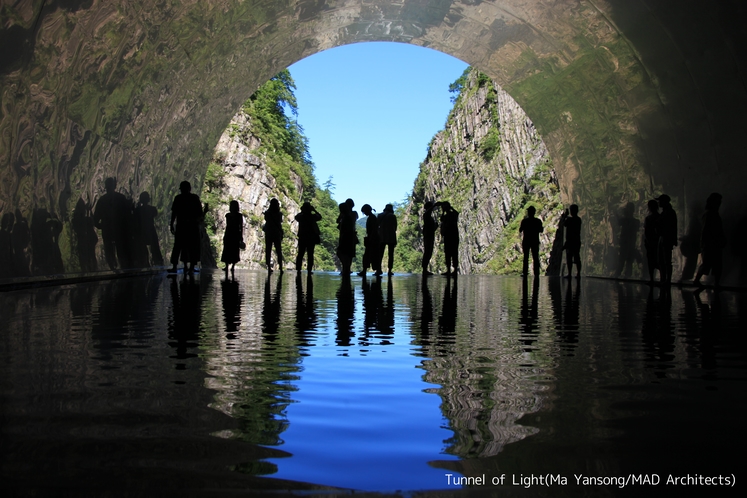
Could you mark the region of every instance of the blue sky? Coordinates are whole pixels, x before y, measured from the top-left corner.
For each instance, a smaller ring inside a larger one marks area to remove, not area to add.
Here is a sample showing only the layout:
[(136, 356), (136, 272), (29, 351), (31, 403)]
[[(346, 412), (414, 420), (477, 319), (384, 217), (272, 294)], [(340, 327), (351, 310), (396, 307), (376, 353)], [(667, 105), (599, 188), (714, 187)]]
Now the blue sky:
[(298, 119), (308, 139), (318, 181), (321, 185), (332, 175), (335, 186), (333, 197), (340, 202), (351, 196), (355, 201), (357, 211), (365, 203), (369, 204), (380, 213), (386, 203), (401, 202), (411, 190), (421, 162), (425, 159), (428, 142), (442, 127), (451, 108), (449, 85), (461, 75), (467, 64), (448, 55), (429, 49), (401, 43), (368, 42), (334, 48), (311, 56), (292, 65), (289, 69), (297, 87)]

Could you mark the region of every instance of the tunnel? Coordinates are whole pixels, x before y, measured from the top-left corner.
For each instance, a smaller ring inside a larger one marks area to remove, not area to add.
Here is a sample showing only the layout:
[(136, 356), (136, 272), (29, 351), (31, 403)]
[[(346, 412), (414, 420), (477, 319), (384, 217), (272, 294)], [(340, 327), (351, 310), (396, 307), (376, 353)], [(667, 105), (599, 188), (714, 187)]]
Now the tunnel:
[(577, 202), (585, 213), (584, 257), (589, 275), (606, 275), (612, 265), (607, 248), (614, 244), (615, 221), (622, 207), (632, 202), (643, 215), (646, 201), (663, 193), (670, 195), (679, 218), (680, 251), (675, 252), (675, 278), (685, 278), (698, 252), (692, 250), (707, 195), (717, 191), (723, 195), (722, 215), (728, 239), (725, 284), (744, 283), (747, 268), (740, 250), (747, 213), (739, 196), (744, 182), (747, 38), (744, 4), (735, 0), (704, 2), (689, 0), (223, 0), (215, 1), (23, 0), (2, 2), (0, 33), (0, 211), (6, 220), (49, 229), (63, 265), (42, 265), (31, 240), (23, 250), (31, 274), (80, 272), (73, 256), (74, 232), (71, 220), (77, 204), (92, 206), (103, 193), (105, 178), (116, 177), (119, 190), (133, 198), (148, 190), (158, 211), (166, 213), (182, 179), (200, 185), (217, 139), (242, 103), (264, 82), (294, 62), (335, 46), (371, 41), (409, 43), (447, 53), (487, 73), (517, 100), (542, 134), (553, 159), (564, 203)]

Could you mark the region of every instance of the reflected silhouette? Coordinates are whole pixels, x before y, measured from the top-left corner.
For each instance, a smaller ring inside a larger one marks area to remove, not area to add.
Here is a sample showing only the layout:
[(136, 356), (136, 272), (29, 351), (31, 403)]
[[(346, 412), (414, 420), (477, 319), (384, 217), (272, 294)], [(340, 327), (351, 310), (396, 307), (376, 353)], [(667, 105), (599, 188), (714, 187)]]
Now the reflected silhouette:
[(421, 282), (421, 289), (422, 301), (420, 319), (420, 344), (424, 349), (431, 345), (430, 336), (430, 328), (433, 322), (433, 303), (431, 293), (428, 284), (427, 273), (424, 273)]
[(105, 194), (100, 197), (96, 203), (93, 216), (95, 226), (101, 230), (105, 257), (110, 270), (119, 269), (131, 267), (131, 238), (130, 229), (132, 208), (131, 204), (123, 194), (116, 191), (116, 178), (110, 177), (105, 180)]
[[(336, 328), (336, 345), (346, 347), (352, 346), (351, 340), (354, 336), (354, 332), (353, 325), (354, 321), (355, 305), (354, 291), (348, 274), (343, 274), (339, 288), (336, 294), (337, 307)], [(347, 350), (340, 354), (344, 356), (348, 355)]]
[(532, 290), (531, 305), (529, 300), (528, 279), (524, 278), (522, 281), (522, 297), (520, 319), (519, 323), (520, 339), (524, 352), (530, 352), (534, 350), (534, 345), (537, 340), (538, 334), (538, 304), (539, 282), (539, 276), (536, 274), (532, 280)]
[(281, 303), (282, 281), (283, 274), (281, 272), (275, 280), (275, 291), (273, 292), (271, 286), (272, 277), (268, 274), (265, 280), (264, 293), (264, 298), (262, 310), (262, 334), (266, 342), (274, 344), (277, 340), (280, 323)]
[[(316, 332), (318, 320), (315, 308), (314, 291), (314, 282), (310, 275), (307, 275), (306, 282), (306, 290), (304, 294), (302, 274), (297, 273), (295, 278), (296, 290), (296, 319), (295, 323), (296, 329), (297, 344), (302, 348), (308, 347), (313, 345), (310, 339)], [(307, 353), (300, 353), (304, 355)]]
[(75, 235), (75, 250), (77, 254), (81, 272), (92, 272), (97, 270), (97, 263), (95, 249), (98, 242), (98, 236), (96, 232), (90, 205), (86, 204), (82, 198), (79, 198), (73, 211), (72, 224), (73, 231)]
[[(175, 366), (176, 370), (184, 370), (188, 368), (188, 364), (185, 360), (198, 357), (199, 340), (202, 314), (202, 298), (200, 286), (200, 282), (196, 282), (192, 275), (186, 275), (180, 280), (175, 278), (171, 280), (170, 289), (172, 304), (169, 316), (168, 327), (168, 333), (169, 345), (176, 351), (169, 357), (177, 360)], [(179, 384), (184, 382), (174, 381)]]
[(623, 209), (622, 215), (618, 220), (619, 230), (619, 237), (618, 242), (619, 246), (618, 263), (615, 278), (622, 276), (629, 279), (633, 273), (633, 265), (642, 260), (637, 247), (638, 235), (640, 227), (640, 221), (634, 217), (635, 209), (635, 204), (629, 201)]
[(225, 326), (226, 338), (230, 341), (237, 338), (237, 333), (240, 329), (241, 319), (243, 295), (240, 291), (239, 283), (233, 279), (225, 279), (220, 282), (221, 288), (221, 299)]
[(453, 342), (454, 333), (456, 332), (457, 312), (457, 278), (450, 276), (445, 284), (441, 311), (438, 322), (439, 338), (439, 342), (445, 342), (449, 343)]
[(578, 344), (578, 338), (580, 326), (579, 318), (581, 283), (577, 281), (574, 287), (572, 279), (568, 279), (565, 289), (563, 291), (560, 279), (549, 279), (548, 284), (553, 312), (553, 319), (555, 326), (556, 334), (560, 342), (559, 346), (562, 350), (567, 351), (566, 356), (573, 356)]
[[(363, 321), (363, 340), (360, 344), (366, 346), (371, 345), (371, 333), (381, 330), (379, 321), (381, 310), (384, 307), (381, 284), (381, 279), (364, 279), (362, 283), (363, 305), (364, 320)], [(365, 213), (362, 207), (361, 211)]]

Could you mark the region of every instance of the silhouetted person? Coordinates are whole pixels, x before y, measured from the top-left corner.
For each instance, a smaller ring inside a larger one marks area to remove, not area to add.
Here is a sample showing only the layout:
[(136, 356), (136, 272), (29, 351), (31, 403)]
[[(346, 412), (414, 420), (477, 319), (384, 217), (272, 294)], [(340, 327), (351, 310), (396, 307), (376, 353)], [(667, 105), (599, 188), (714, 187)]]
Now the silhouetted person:
[(539, 249), (540, 241), (539, 234), (543, 232), (543, 226), (541, 220), (535, 217), (536, 208), (532, 206), (527, 208), (527, 215), (522, 221), (520, 225), (519, 232), (523, 234), (522, 246), (523, 252), (523, 265), (522, 276), (528, 276), (528, 263), (530, 251), (532, 255), (534, 275), (539, 276), (540, 272)]
[(660, 236), (659, 232), (660, 226), (660, 219), (659, 206), (657, 200), (649, 200), (647, 204), (648, 214), (644, 220), (644, 225), (643, 244), (645, 249), (649, 276), (649, 282), (653, 282), (656, 269), (658, 268), (658, 245)]
[(110, 269), (126, 268), (131, 266), (130, 255), (130, 236), (129, 229), (131, 213), (131, 204), (123, 194), (116, 191), (116, 179), (111, 177), (105, 180), (105, 194), (100, 197), (96, 204), (94, 212), (94, 225), (101, 230), (105, 258)]
[(226, 226), (223, 239), (223, 248), (221, 258), (221, 262), (225, 263), (224, 271), (228, 274), (230, 264), (231, 272), (233, 276), (236, 263), (240, 262), (240, 250), (246, 247), (244, 242), (243, 235), (244, 219), (243, 215), (239, 210), (239, 202), (233, 199), (229, 204), (229, 212), (225, 215), (226, 221)]
[(667, 284), (671, 283), (672, 273), (672, 252), (674, 247), (678, 245), (677, 216), (671, 204), (671, 199), (667, 194), (663, 194), (657, 199), (661, 210), (659, 221), (659, 234), (658, 255), (660, 275), (662, 283)]
[(382, 274), (381, 269), (380, 241), (379, 230), (379, 219), (373, 212), (372, 207), (368, 204), (364, 204), (361, 209), (362, 213), (367, 216), (366, 223), (366, 234), (364, 238), (364, 251), (362, 264), (363, 268), (359, 274), (361, 276), (365, 276), (369, 265), (378, 277)]
[(142, 192), (139, 198), (139, 202), (134, 211), (134, 215), (136, 230), (136, 238), (138, 242), (139, 251), (143, 260), (141, 263), (145, 266), (162, 266), (164, 262), (155, 225), (155, 220), (158, 214), (158, 209), (154, 206), (150, 205), (151, 198), (148, 192)]
[(723, 249), (726, 245), (726, 237), (724, 232), (719, 210), (722, 200), (721, 194), (717, 193), (711, 193), (706, 201), (705, 213), (702, 218), (702, 228), (700, 240), (701, 264), (698, 269), (693, 283), (700, 285), (700, 281), (703, 276), (712, 273), (714, 277), (714, 283), (717, 288), (720, 284), (720, 282), (723, 266)]
[(98, 236), (96, 232), (94, 222), (90, 212), (90, 206), (87, 205), (82, 198), (79, 198), (73, 213), (72, 222), (73, 231), (75, 235), (76, 249), (79, 261), (80, 269), (83, 272), (91, 272), (97, 270), (97, 263), (96, 259), (95, 248), (98, 242)]
[(13, 252), (15, 263), (15, 275), (21, 277), (30, 275), (30, 251), (31, 233), (28, 222), (18, 207), (15, 211), (15, 222), (12, 233), (12, 240)]
[(434, 249), (436, 229), (438, 228), (438, 224), (433, 215), (433, 211), (436, 205), (431, 201), (427, 201), (424, 206), (423, 221), (423, 244), (424, 248), (422, 262), (422, 270), (423, 275), (432, 275), (433, 273), (429, 271), (429, 266), (433, 253)]
[(383, 259), (386, 247), (388, 258), (388, 275), (393, 275), (393, 271), (394, 253), (397, 242), (397, 219), (392, 204), (387, 204), (382, 213), (378, 214), (379, 228), (379, 234), (380, 238), (379, 243), (380, 250), (379, 251), (380, 261), (379, 268), (383, 272)]
[(571, 276), (573, 263), (575, 263), (577, 268), (576, 273), (576, 278), (580, 278), (581, 266), (580, 254), (581, 242), (581, 231), (582, 221), (578, 214), (579, 208), (576, 204), (572, 204), (569, 209), (562, 216), (566, 239), (565, 243), (566, 259), (569, 279)]
[(357, 214), (351, 208), (352, 201), (339, 204), (338, 227), (339, 235), (337, 251), (337, 255), (341, 263), (341, 273), (345, 278), (349, 278), (351, 270), (352, 260), (355, 256), (356, 246), (358, 242), (356, 227)]
[(168, 272), (176, 274), (178, 263), (181, 259), (184, 264), (185, 273), (190, 274), (194, 273), (196, 264), (200, 259), (201, 242), (200, 231), (200, 223), (208, 209), (208, 204), (203, 208), (199, 196), (191, 192), (191, 185), (187, 180), (180, 183), (180, 193), (174, 198), (171, 210), (170, 231), (175, 237), (174, 245), (170, 260), (172, 267)]
[(632, 202), (628, 202), (623, 210), (623, 215), (618, 221), (620, 226), (619, 249), (619, 255), (618, 266), (615, 277), (620, 277), (623, 273), (627, 279), (632, 275), (632, 271), (634, 262), (639, 259), (636, 244), (640, 225), (640, 221), (634, 217), (635, 206)]
[(301, 212), (296, 215), (295, 219), (298, 223), (298, 250), (295, 265), (296, 271), (301, 271), (304, 255), (306, 253), (307, 263), (307, 270), (309, 274), (313, 273), (315, 246), (321, 242), (318, 223), (322, 218), (321, 214), (312, 206), (310, 202), (306, 201), (301, 207)]
[(32, 260), (35, 274), (52, 274), (63, 273), (64, 269), (61, 254), (58, 243), (60, 234), (62, 230), (62, 223), (52, 214), (43, 208), (36, 208), (32, 214), (31, 235)]
[(440, 221), (442, 241), (443, 244), (446, 268), (444, 275), (459, 274), (459, 268), (458, 258), (459, 248), (459, 237), (458, 220), (459, 212), (452, 207), (448, 201), (438, 202), (435, 206), (440, 206), (442, 210)]
[(271, 258), (272, 249), (274, 246), (279, 270), (283, 271), (282, 241), (283, 235), (282, 221), (283, 217), (280, 208), (279, 201), (275, 198), (271, 199), (269, 208), (264, 213), (265, 223), (264, 227), (265, 235), (265, 260), (268, 272), (272, 272), (273, 268)]

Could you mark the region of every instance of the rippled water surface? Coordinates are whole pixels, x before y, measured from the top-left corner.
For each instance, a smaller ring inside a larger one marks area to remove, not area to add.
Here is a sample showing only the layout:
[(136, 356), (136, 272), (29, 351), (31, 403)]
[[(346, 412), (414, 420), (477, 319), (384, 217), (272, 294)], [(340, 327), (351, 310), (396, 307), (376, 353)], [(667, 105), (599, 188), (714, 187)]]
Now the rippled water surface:
[[(92, 491), (117, 486), (144, 490), (171, 484), (195, 489), (304, 488), (300, 483), (378, 491), (458, 488), (451, 478), (487, 476), (483, 489), (505, 474), (504, 489), (526, 489), (510, 480), (549, 474), (567, 477), (573, 490), (576, 475), (607, 476), (638, 474), (732, 476), (741, 482), (741, 463), (730, 455), (747, 441), (744, 418), (746, 405), (745, 294), (674, 288), (668, 293), (639, 284), (589, 279), (578, 282), (548, 278), (525, 282), (512, 277), (464, 276), (454, 279), (399, 275), (377, 281), (326, 274), (305, 275), (241, 272), (227, 282), (221, 273), (204, 273), (192, 279), (160, 275), (3, 293), (0, 353), (3, 479), (13, 488), (74, 489), (86, 478)], [(586, 487), (586, 492), (615, 493), (617, 486)]]

